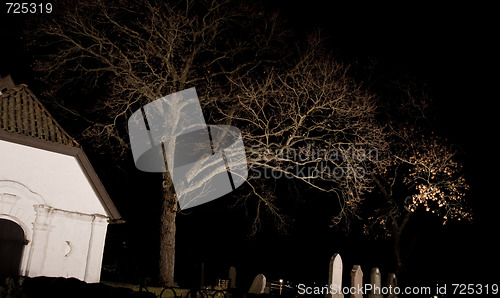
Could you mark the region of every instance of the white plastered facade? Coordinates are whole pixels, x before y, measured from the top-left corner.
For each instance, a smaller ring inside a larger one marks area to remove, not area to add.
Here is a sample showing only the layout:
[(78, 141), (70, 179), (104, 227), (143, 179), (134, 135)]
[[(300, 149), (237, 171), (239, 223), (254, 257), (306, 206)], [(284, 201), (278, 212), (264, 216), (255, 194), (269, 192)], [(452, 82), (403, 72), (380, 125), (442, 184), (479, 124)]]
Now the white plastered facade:
[(39, 276), (64, 277), (73, 277), (90, 283), (99, 282), (105, 239), (109, 216), (76, 157), (6, 141), (0, 139), (0, 218), (10, 220), (16, 223), (23, 229), (26, 242), (24, 246), (20, 267), (20, 275), (32, 277)]

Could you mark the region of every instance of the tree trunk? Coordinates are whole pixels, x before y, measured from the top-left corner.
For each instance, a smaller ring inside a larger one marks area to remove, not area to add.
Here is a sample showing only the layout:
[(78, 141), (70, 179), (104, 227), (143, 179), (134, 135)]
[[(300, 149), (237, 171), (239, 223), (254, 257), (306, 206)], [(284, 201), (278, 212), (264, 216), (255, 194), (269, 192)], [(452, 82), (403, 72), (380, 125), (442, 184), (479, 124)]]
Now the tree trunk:
[(396, 220), (394, 220), (393, 225), (394, 228), (393, 233), (393, 249), (396, 266), (396, 273), (401, 273), (403, 269), (404, 265), (401, 254), (401, 236), (411, 216), (411, 213), (406, 213), (402, 220), (399, 224)]
[(163, 181), (162, 190), (163, 197), (161, 215), (160, 240), (159, 276), (160, 282), (168, 286), (175, 286), (174, 278), (175, 256), (175, 244), (176, 224), (175, 222), (177, 210), (177, 199), (173, 185), (168, 171), (163, 174)]
[(394, 234), (393, 243), (393, 251), (395, 260), (396, 270), (396, 274), (402, 273), (401, 272), (403, 268), (403, 263), (401, 257), (401, 240), (400, 236), (401, 236), (398, 232), (395, 236)]

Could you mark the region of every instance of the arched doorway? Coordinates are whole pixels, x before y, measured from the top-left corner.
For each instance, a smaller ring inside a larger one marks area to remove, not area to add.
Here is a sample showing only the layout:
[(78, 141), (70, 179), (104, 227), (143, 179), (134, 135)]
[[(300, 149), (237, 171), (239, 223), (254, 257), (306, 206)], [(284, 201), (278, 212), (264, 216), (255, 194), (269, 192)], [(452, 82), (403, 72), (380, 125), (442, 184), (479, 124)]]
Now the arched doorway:
[(6, 276), (19, 275), (22, 254), (25, 243), (25, 238), (23, 229), (15, 222), (5, 219), (0, 219), (0, 277), (2, 281)]

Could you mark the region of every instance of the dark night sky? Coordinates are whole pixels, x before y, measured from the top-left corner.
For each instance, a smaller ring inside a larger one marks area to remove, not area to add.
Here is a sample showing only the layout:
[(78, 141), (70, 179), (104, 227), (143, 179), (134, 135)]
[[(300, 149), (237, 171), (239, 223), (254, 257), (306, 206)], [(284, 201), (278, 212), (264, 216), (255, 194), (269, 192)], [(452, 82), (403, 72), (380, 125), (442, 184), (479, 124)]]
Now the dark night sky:
[[(303, 32), (319, 27), (327, 38), (329, 47), (340, 56), (350, 61), (367, 61), (369, 57), (379, 60), (389, 71), (405, 72), (428, 84), (436, 101), (439, 112), (435, 130), (463, 149), (466, 174), (472, 187), (470, 198), (475, 214), (475, 222), (471, 225), (453, 225), (444, 230), (428, 232), (428, 237), (418, 244), (426, 258), (416, 258), (415, 263), (421, 262), (420, 272), (426, 272), (427, 278), (435, 278), (439, 269), (455, 278), (474, 279), (482, 280), (478, 272), (489, 271), (497, 275), (483, 281), (499, 280), (498, 208), (497, 173), (497, 114), (495, 110), (498, 94), (494, 89), (498, 84), (498, 47), (494, 44), (498, 37), (498, 17), (493, 16), (493, 7), (457, 5), (442, 7), (419, 4), (408, 5), (350, 4), (332, 4), (327, 1), (269, 1), (270, 6), (281, 10), (282, 14), (296, 30)], [(383, 243), (361, 240), (329, 229), (327, 215), (321, 210), (304, 210), (304, 215), (296, 221), (304, 227), (295, 227), (291, 236), (280, 236), (266, 231), (254, 240), (247, 240), (245, 233), (246, 225), (240, 214), (221, 206), (228, 202), (223, 199), (219, 202), (178, 218), (178, 233), (191, 236), (178, 239), (178, 264), (188, 267), (193, 260), (207, 262), (207, 271), (224, 272), (229, 264), (239, 265), (241, 276), (248, 279), (262, 271), (272, 279), (282, 278), (326, 280), (329, 257), (336, 252), (343, 253), (344, 265), (347, 269), (360, 262), (366, 273), (371, 266), (379, 265), (377, 257), (383, 260)], [(33, 79), (27, 71), (29, 66), (21, 54), (17, 31), (27, 19), (20, 16), (6, 16), (2, 10), (0, 36), (0, 75), (12, 74), (16, 83), (31, 83)], [(136, 228), (110, 227), (109, 247), (119, 247), (115, 242), (129, 241), (128, 250), (141, 251), (141, 242), (133, 242), (142, 237), (155, 237), (153, 232), (143, 233)], [(112, 194), (121, 195), (120, 191), (111, 189), (117, 183), (107, 169), (100, 169), (102, 160), (97, 155), (93, 162), (114, 200), (121, 200)], [(146, 263), (154, 261), (154, 256), (134, 256)], [(230, 241), (220, 242), (220, 234), (229, 234)], [(140, 211), (154, 213), (155, 205)], [(214, 209), (220, 214), (216, 218), (208, 216)], [(137, 193), (140, 203), (148, 202)], [(134, 226), (134, 219), (130, 219), (128, 227)], [(456, 272), (463, 264), (467, 270)], [(190, 273), (180, 272), (178, 276), (186, 276)], [(289, 263), (294, 257), (296, 264)], [(130, 214), (125, 209), (122, 214)]]

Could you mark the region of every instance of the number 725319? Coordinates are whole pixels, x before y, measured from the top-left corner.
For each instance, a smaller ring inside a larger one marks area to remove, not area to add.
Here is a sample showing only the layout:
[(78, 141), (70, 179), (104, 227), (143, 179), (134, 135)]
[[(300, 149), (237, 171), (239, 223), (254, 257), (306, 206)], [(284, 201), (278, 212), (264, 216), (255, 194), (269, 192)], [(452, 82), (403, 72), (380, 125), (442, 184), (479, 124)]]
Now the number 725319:
[(32, 13), (30, 14), (39, 13), (52, 13), (53, 7), (51, 3), (6, 3), (7, 7), (7, 13), (18, 14), (25, 14)]

